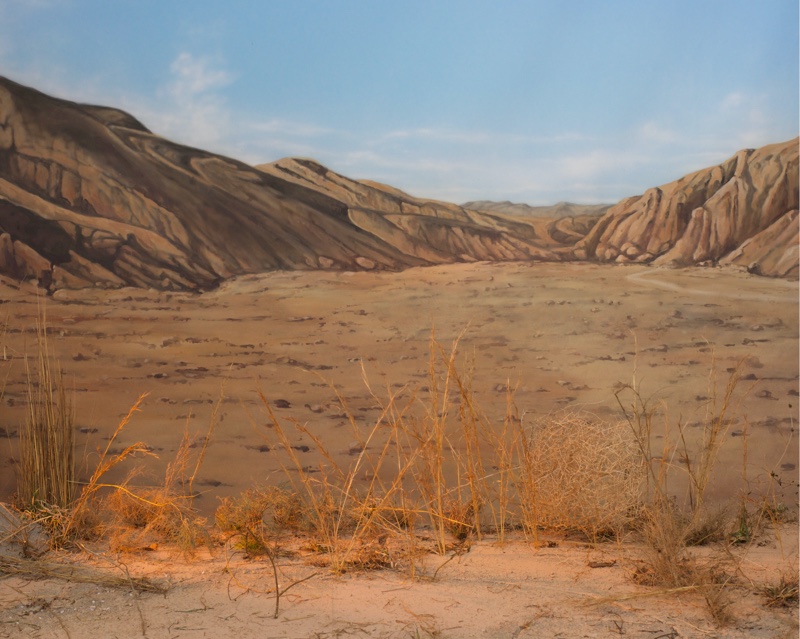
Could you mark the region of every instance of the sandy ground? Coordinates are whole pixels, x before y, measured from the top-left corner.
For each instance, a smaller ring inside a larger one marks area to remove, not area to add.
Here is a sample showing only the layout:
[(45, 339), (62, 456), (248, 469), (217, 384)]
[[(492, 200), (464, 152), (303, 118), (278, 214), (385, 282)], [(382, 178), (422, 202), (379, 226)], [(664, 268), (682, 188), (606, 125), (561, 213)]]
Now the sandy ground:
[[(53, 353), (59, 358), (75, 395), (79, 449), (89, 455), (98, 450), (141, 393), (149, 393), (118, 445), (144, 440), (160, 458), (146, 460), (155, 478), (173, 456), (185, 428), (200, 435), (206, 431), (215, 402), (224, 394), (215, 432), (197, 483), (203, 494), (197, 503), (210, 515), (220, 498), (253, 485), (282, 478), (282, 459), (275, 448), (257, 391), (262, 389), (282, 421), (309, 425), (344, 468), (352, 462), (353, 429), (333, 387), (338, 390), (359, 428), (366, 432), (380, 415), (379, 403), (366, 387), (362, 371), (380, 400), (404, 387), (425, 397), (431, 332), (447, 347), (463, 332), (460, 347), (462, 371), (473, 361), (475, 398), (490, 420), (501, 421), (506, 409), (506, 383), (516, 388), (515, 402), (522, 418), (529, 422), (566, 408), (591, 411), (603, 420), (621, 418), (614, 392), (636, 377), (643, 395), (664, 403), (672, 429), (680, 418), (691, 436), (699, 431), (713, 394), (707, 379), (714, 365), (721, 385), (740, 361), (743, 367), (727, 443), (721, 454), (719, 482), (711, 490), (728, 495), (738, 489), (746, 433), (749, 480), (753, 490), (778, 489), (789, 505), (797, 501), (798, 284), (716, 269), (661, 270), (586, 264), (476, 264), (380, 273), (291, 272), (242, 277), (209, 294), (195, 295), (136, 290), (59, 292), (45, 303)], [(1, 287), (0, 298), (7, 320), (2, 367), (6, 380), (0, 424), (8, 436), (6, 459), (13, 458), (25, 399), (24, 353), (35, 352), (34, 327), (40, 301), (30, 291)], [(7, 498), (14, 491), (14, 465), (6, 462), (0, 470), (0, 496)], [(321, 461), (307, 437), (297, 434), (295, 445), (311, 468)]]
[[(259, 483), (281, 480), (281, 462), (256, 391), (260, 388), (288, 426), (293, 420), (314, 430), (342, 466), (352, 463), (353, 430), (336, 392), (343, 398), (359, 429), (370, 429), (380, 413), (379, 403), (366, 386), (364, 375), (379, 399), (396, 391), (425, 393), (431, 332), (446, 346), (461, 334), (460, 362), (473, 362), (475, 397), (491, 420), (503, 420), (507, 383), (516, 388), (515, 402), (524, 421), (569, 409), (587, 410), (604, 419), (620, 419), (615, 391), (636, 377), (643, 393), (664, 402), (672, 424), (679, 419), (697, 433), (710, 401), (709, 372), (715, 365), (721, 384), (740, 361), (744, 372), (711, 497), (731, 497), (741, 489), (743, 443), (747, 441), (747, 477), (753, 494), (770, 490), (795, 510), (797, 502), (798, 284), (719, 269), (670, 270), (578, 264), (471, 264), (408, 270), (402, 273), (278, 273), (240, 278), (211, 293), (196, 295), (137, 290), (59, 292), (44, 302), (30, 289), (1, 284), (0, 299), (6, 318), (2, 367), (5, 384), (0, 425), (7, 436), (0, 477), (0, 498), (9, 499), (14, 489), (14, 462), (25, 397), (24, 354), (35, 352), (35, 319), (45, 302), (51, 343), (75, 392), (79, 453), (89, 463), (140, 393), (148, 394), (118, 445), (144, 440), (159, 457), (144, 460), (154, 480), (173, 456), (185, 428), (202, 435), (221, 396), (216, 428), (197, 482), (202, 492), (196, 504), (210, 516), (221, 498)], [(71, 553), (62, 560), (114, 571), (110, 561), (123, 560), (132, 572), (172, 583), (166, 597), (53, 580), (32, 581), (10, 576), (0, 581), (0, 636), (43, 637), (650, 637), (797, 637), (796, 608), (783, 612), (765, 608), (752, 587), (797, 569), (797, 524), (748, 548), (741, 564), (732, 626), (716, 629), (698, 593), (659, 594), (630, 582), (639, 548), (627, 544), (593, 547), (562, 541), (554, 547), (480, 542), (436, 571), (446, 559), (432, 554), (419, 561), (419, 577), (412, 581), (406, 568), (337, 577), (299, 557), (282, 560), (282, 585), (318, 573), (285, 593), (276, 619), (270, 564), (233, 555), (227, 569), (222, 549), (187, 562), (166, 552), (101, 559)], [(321, 461), (305, 435), (294, 434), (296, 450), (312, 467)]]
[[(735, 549), (731, 562), (739, 567), (735, 585), (728, 586), (731, 619), (724, 627), (713, 623), (700, 592), (669, 593), (633, 584), (630, 578), (640, 550), (629, 545), (589, 546), (566, 542), (553, 542), (538, 547), (518, 541), (500, 546), (485, 540), (456, 557), (431, 555), (419, 559), (415, 579), (404, 569), (335, 576), (298, 558), (280, 561), (280, 589), (311, 576), (282, 594), (276, 619), (272, 567), (264, 560), (248, 560), (235, 553), (226, 559), (222, 550), (187, 561), (161, 552), (142, 557), (126, 556), (119, 558), (133, 576), (146, 576), (171, 586), (166, 594), (137, 594), (128, 589), (52, 580), (32, 581), (10, 576), (0, 581), (0, 637), (201, 638), (331, 638), (335, 637), (416, 638), (564, 638), (628, 637), (635, 638), (790, 638), (798, 636), (797, 608), (767, 608), (753, 587), (776, 581), (781, 571), (797, 570), (797, 530), (785, 529), (745, 549)], [(67, 555), (62, 560), (120, 575), (108, 559), (101, 561), (89, 555)]]

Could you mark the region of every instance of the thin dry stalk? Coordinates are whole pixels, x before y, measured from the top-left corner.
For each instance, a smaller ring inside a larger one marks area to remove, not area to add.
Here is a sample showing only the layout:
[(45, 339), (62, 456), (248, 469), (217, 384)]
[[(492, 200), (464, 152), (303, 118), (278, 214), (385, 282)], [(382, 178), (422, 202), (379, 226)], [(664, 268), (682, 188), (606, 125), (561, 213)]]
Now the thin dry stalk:
[[(455, 442), (450, 447), (456, 460), (459, 478), (456, 488), (458, 492), (457, 504), (469, 503), (469, 507), (463, 510), (471, 517), (460, 526), (464, 530), (474, 531), (478, 539), (482, 539), (482, 512), (485, 504), (490, 503), (496, 530), (498, 526), (498, 519), (488, 484), (483, 455), (483, 446), (488, 445), (494, 449), (496, 443), (492, 426), (486, 416), (476, 405), (472, 385), (473, 366), (469, 366), (466, 376), (462, 376), (456, 367), (455, 358), (458, 339), (446, 360), (442, 352), (443, 363), (447, 366), (448, 375), (453, 379), (458, 390), (459, 421), (461, 426), (460, 438), (454, 436)], [(462, 477), (464, 477), (469, 490), (467, 500), (461, 496)], [(464, 456), (458, 453), (461, 444), (465, 450)]]
[(519, 467), (514, 483), (515, 488), (519, 502), (519, 514), (523, 530), (526, 536), (538, 545), (540, 527), (538, 486), (533, 469), (534, 460), (531, 439), (524, 422), (524, 412), (518, 422), (514, 434), (514, 444), (518, 459)]
[(205, 458), (207, 450), (218, 422), (218, 414), (225, 400), (225, 390), (226, 378), (221, 385), (219, 396), (213, 408), (209, 422), (209, 426), (203, 439), (202, 445), (196, 459), (194, 470), (188, 480), (188, 490), (186, 491), (188, 495), (194, 495), (194, 482)]

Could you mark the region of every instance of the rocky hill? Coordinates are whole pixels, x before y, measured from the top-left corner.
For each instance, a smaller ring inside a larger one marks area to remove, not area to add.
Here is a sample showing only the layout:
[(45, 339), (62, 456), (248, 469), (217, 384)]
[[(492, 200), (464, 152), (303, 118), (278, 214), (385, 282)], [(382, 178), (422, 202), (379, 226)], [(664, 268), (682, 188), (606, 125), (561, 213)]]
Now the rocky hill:
[(682, 266), (697, 264), (733, 264), (746, 267), (753, 272), (765, 275), (797, 278), (798, 271), (798, 147), (800, 140), (796, 139), (783, 143), (766, 146), (756, 150), (742, 150), (720, 165), (699, 171), (657, 188), (650, 189), (642, 195), (626, 199), (613, 206), (571, 252), (576, 259)]
[(739, 153), (727, 162), (618, 203), (601, 215), (563, 203), (550, 212), (551, 217), (515, 216), (511, 210), (484, 210), (416, 198), (390, 186), (347, 178), (307, 159), (287, 159), (258, 167), (175, 143), (155, 135), (132, 115), (112, 108), (79, 104), (50, 97), (0, 76), (0, 274), (19, 279), (35, 279), (45, 288), (130, 285), (166, 289), (203, 290), (235, 275), (282, 269), (392, 269), (464, 261), (539, 260), (590, 260), (666, 264), (727, 263), (745, 266), (761, 275), (798, 276), (798, 140)]
[(17, 278), (37, 278), (45, 288), (130, 285), (168, 289), (206, 289), (233, 275), (280, 269), (395, 269), (454, 261), (560, 259), (552, 250), (564, 244), (533, 224), (470, 211), (455, 205), (417, 199), (389, 187), (349, 180), (310, 160), (287, 160), (257, 169), (229, 158), (176, 144), (154, 134), (132, 116), (111, 108), (83, 105), (57, 99), (0, 77), (0, 273)]

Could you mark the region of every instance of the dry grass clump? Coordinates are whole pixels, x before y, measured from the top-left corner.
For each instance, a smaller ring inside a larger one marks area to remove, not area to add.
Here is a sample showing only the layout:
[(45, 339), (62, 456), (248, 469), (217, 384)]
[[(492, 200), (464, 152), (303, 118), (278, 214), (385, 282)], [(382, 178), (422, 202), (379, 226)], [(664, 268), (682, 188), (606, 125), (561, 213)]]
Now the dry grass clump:
[[(604, 423), (590, 415), (564, 414), (528, 429), (516, 414), (511, 386), (507, 384), (507, 411), (499, 420), (492, 420), (478, 408), (472, 388), (473, 372), (468, 361), (465, 374), (457, 364), (458, 340), (447, 350), (432, 338), (427, 386), (419, 391), (386, 388), (383, 397), (371, 389), (365, 373), (364, 381), (381, 413), (375, 422), (367, 426), (359, 425), (340, 396), (340, 403), (350, 422), (359, 452), (347, 466), (341, 466), (319, 434), (297, 422), (281, 423), (264, 394), (261, 398), (269, 428), (263, 434), (271, 449), (282, 458), (287, 483), (281, 491), (262, 489), (247, 491), (236, 500), (222, 500), (216, 521), (223, 529), (243, 535), (243, 543), (261, 545), (282, 526), (309, 536), (334, 570), (345, 570), (371, 549), (384, 556), (380, 539), (405, 539), (404, 557), (414, 557), (422, 529), (430, 533), (436, 552), (443, 555), (463, 541), (493, 532), (501, 543), (508, 531), (521, 528), (535, 536), (540, 528), (580, 531), (594, 539), (627, 526), (640, 504), (643, 482), (639, 452), (625, 423)], [(323, 462), (312, 467), (298, 457), (291, 432), (312, 441)], [(285, 512), (276, 518), (278, 505), (286, 505), (287, 491), (293, 496), (288, 521)]]
[[(216, 425), (216, 417), (224, 397), (222, 392), (212, 412), (209, 426), (196, 455), (191, 454), (197, 441), (188, 434), (188, 424), (173, 459), (167, 466), (163, 481), (151, 486), (135, 486), (134, 481), (142, 474), (136, 468), (121, 485), (103, 485), (95, 482), (96, 488), (105, 488), (107, 492), (95, 500), (109, 514), (111, 521), (108, 525), (111, 535), (113, 547), (128, 549), (147, 548), (160, 541), (165, 541), (176, 545), (183, 553), (192, 553), (198, 545), (207, 543), (209, 539), (205, 518), (198, 516), (194, 504), (195, 496), (194, 483), (204, 459)], [(135, 449), (127, 448), (120, 455), (137, 452), (142, 445), (136, 445)], [(115, 464), (120, 460), (118, 456), (112, 459)], [(106, 458), (107, 448), (100, 461)], [(91, 480), (84, 491), (92, 485)], [(95, 472), (102, 469), (100, 464)]]
[(783, 573), (775, 584), (766, 584), (759, 588), (759, 593), (765, 598), (765, 602), (768, 607), (790, 607), (797, 606), (800, 593), (800, 587), (797, 570), (790, 573)]
[[(646, 480), (644, 515), (644, 530), (656, 551), (671, 558), (677, 563), (687, 546), (714, 539), (728, 523), (725, 512), (706, 504), (705, 496), (721, 446), (732, 421), (731, 416), (735, 411), (735, 392), (742, 370), (737, 366), (720, 393), (713, 365), (708, 384), (711, 400), (707, 406), (699, 448), (693, 451), (687, 444), (686, 425), (679, 421), (674, 435), (671, 431), (668, 415), (658, 413), (663, 406), (644, 397), (634, 383), (617, 393), (617, 397), (639, 453)], [(657, 416), (663, 418), (663, 445), (659, 455), (654, 454), (651, 447), (654, 424)], [(629, 392), (630, 404), (623, 403), (622, 396), (625, 391)], [(685, 486), (684, 492), (678, 493), (674, 487)]]
[(245, 491), (235, 498), (229, 497), (222, 499), (215, 513), (215, 523), (221, 531), (241, 537), (240, 548), (251, 555), (266, 554), (269, 550), (284, 533), (297, 534), (307, 526), (303, 505), (297, 494), (283, 486), (268, 486), (261, 488), (252, 488)]
[[(308, 535), (316, 549), (329, 556), (327, 562), (335, 572), (344, 572), (356, 564), (366, 563), (357, 558), (363, 555), (363, 548), (370, 545), (395, 519), (392, 501), (396, 496), (399, 481), (387, 489), (376, 477), (386, 457), (388, 442), (376, 460), (367, 453), (369, 443), (383, 422), (379, 420), (362, 442), (361, 452), (349, 468), (340, 468), (319, 437), (298, 423), (293, 423), (294, 429), (312, 439), (326, 463), (312, 469), (302, 463), (291, 444), (289, 435), (273, 413), (268, 401), (262, 396), (264, 406), (272, 421), (272, 431), (278, 438), (277, 450), (284, 450), (289, 460), (284, 464), (287, 480), (286, 485), (279, 490), (261, 494), (263, 510), (261, 530), (271, 532), (288, 529)], [(355, 487), (357, 478), (368, 470), (372, 475), (372, 480), (365, 486)]]
[(555, 530), (579, 530), (593, 539), (610, 534), (617, 534), (629, 525), (638, 512), (642, 497), (643, 481), (640, 456), (632, 433), (626, 423), (602, 421), (591, 415), (568, 412), (537, 421), (529, 430), (523, 478), (526, 503), (526, 526)]
[(72, 503), (75, 492), (74, 440), (74, 411), (68, 395), (63, 374), (50, 355), (45, 323), (42, 315), (37, 321), (36, 329), (38, 349), (33, 366), (25, 357), (25, 365), (27, 377), (27, 414), (24, 426), (20, 431), (20, 459), (16, 504), (24, 510), (55, 509), (67, 509)]
[(117, 487), (103, 482), (104, 475), (130, 457), (152, 455), (147, 446), (140, 441), (128, 446), (117, 453), (111, 452), (115, 443), (133, 416), (139, 409), (146, 396), (141, 395), (120, 422), (99, 456), (92, 473), (68, 508), (63, 509), (63, 519), (57, 521), (55, 526), (51, 526), (52, 542), (55, 547), (62, 547), (77, 539), (84, 539), (100, 536), (105, 526), (102, 516), (103, 510), (99, 505), (101, 495), (107, 490)]
[[(129, 551), (153, 547), (162, 541), (174, 544), (183, 552), (190, 553), (199, 545), (207, 542), (206, 520), (198, 516), (193, 505), (193, 495), (186, 492), (175, 474), (179, 466), (174, 462), (168, 466), (165, 481), (161, 485), (138, 487), (132, 485), (133, 477), (121, 485), (110, 487), (110, 492), (98, 501), (98, 505), (107, 513), (110, 520), (106, 525), (112, 549)], [(178, 465), (181, 460), (179, 450)]]
[[(404, 388), (397, 392), (387, 388), (385, 399), (372, 391), (365, 374), (364, 381), (381, 413), (372, 426), (360, 426), (348, 409), (346, 400), (339, 395), (340, 404), (349, 420), (359, 452), (347, 467), (340, 466), (321, 437), (301, 423), (290, 422), (289, 427), (312, 442), (324, 462), (312, 468), (299, 460), (287, 427), (277, 419), (267, 398), (261, 395), (270, 430), (264, 434), (272, 449), (282, 455), (287, 484), (298, 498), (298, 521), (304, 522), (302, 530), (316, 540), (317, 546), (329, 554), (332, 568), (340, 571), (355, 565), (379, 565), (386, 555), (379, 540), (395, 536), (407, 540), (408, 556), (414, 553), (416, 529), (425, 522), (433, 532), (437, 550), (443, 555), (453, 542), (474, 534), (480, 536), (488, 521), (506, 522), (509, 502), (511, 458), (501, 461), (489, 459), (496, 443), (489, 434), (498, 430), (474, 406), (469, 376), (461, 376), (455, 367), (455, 346), (448, 352), (432, 339), (427, 395)], [(483, 464), (490, 463), (499, 469), (503, 480), (499, 492), (487, 479)], [(232, 504), (223, 502), (223, 519), (229, 518)], [(505, 423), (499, 431), (511, 431)]]

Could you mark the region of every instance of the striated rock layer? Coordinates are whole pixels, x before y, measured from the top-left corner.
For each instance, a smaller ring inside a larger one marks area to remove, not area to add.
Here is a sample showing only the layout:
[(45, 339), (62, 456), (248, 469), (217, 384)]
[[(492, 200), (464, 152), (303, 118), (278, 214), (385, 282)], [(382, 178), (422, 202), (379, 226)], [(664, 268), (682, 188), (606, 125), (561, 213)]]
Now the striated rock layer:
[(457, 261), (559, 259), (552, 249), (564, 244), (531, 223), (466, 210), (455, 205), (416, 199), (392, 188), (350, 180), (308, 160), (287, 160), (258, 169), (229, 158), (182, 146), (154, 135), (134, 117), (111, 108), (82, 105), (50, 97), (0, 77), (0, 273), (19, 278), (37, 278), (45, 288), (130, 285), (168, 289), (207, 289), (234, 275), (280, 269), (393, 269)]
[(798, 274), (798, 138), (784, 143), (766, 146), (756, 150), (742, 150), (720, 165), (696, 172), (671, 183), (647, 191), (643, 195), (626, 199), (611, 208), (585, 237), (577, 243), (573, 254), (577, 259), (683, 266), (698, 264), (735, 264), (749, 267), (754, 272), (765, 275), (796, 278)]

